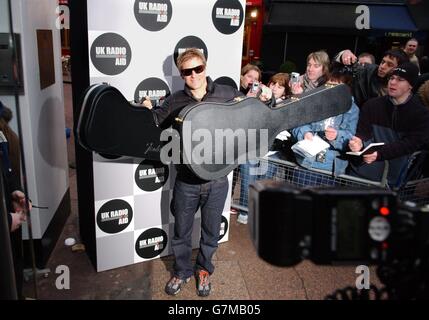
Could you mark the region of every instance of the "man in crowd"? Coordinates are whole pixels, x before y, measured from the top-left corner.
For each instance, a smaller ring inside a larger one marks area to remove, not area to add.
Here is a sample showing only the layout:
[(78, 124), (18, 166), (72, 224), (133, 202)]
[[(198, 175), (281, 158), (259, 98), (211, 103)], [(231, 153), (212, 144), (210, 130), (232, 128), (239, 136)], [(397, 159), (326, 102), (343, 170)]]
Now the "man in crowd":
[(411, 38), (413, 39), (408, 40), (404, 47), (404, 51), (407, 55), (409, 57), (409, 61), (413, 63), (420, 69), (419, 62), (419, 60), (415, 54), (418, 48), (418, 42), (415, 38)]
[[(175, 218), (174, 235), (171, 244), (175, 258), (174, 271), (172, 276), (165, 286), (166, 294), (173, 295), (179, 293), (183, 285), (188, 282), (194, 273), (196, 279), (197, 291), (198, 296), (209, 296), (211, 289), (210, 276), (214, 271), (214, 266), (212, 262), (212, 258), (218, 246), (222, 213), (228, 193), (228, 181), (226, 176), (215, 180), (205, 181), (193, 174), (185, 164), (176, 164), (177, 174), (173, 192), (172, 209)], [(212, 81), (210, 77), (206, 77), (206, 58), (197, 48), (191, 48), (180, 54), (177, 60), (177, 66), (185, 83), (184, 89), (176, 92), (166, 98), (161, 107), (153, 110), (155, 116), (158, 123), (164, 128), (174, 125), (174, 119), (183, 107), (201, 102), (231, 102), (236, 98), (244, 95), (231, 86), (220, 85)], [(194, 267), (191, 262), (192, 250), (192, 243), (191, 239), (194, 219), (197, 209), (201, 207), (201, 234), (199, 251)], [(264, 91), (260, 96), (261, 100), (271, 101), (271, 91)]]
[(363, 65), (367, 64), (372, 65), (370, 64), (375, 64), (375, 59), (374, 55), (370, 54), (371, 53), (363, 52), (365, 53), (361, 53), (358, 57), (358, 63), (363, 66)]
[(372, 99), (365, 103), (361, 109), (356, 136), (349, 141), (349, 148), (353, 151), (360, 151), (371, 142), (384, 142), (385, 144), (377, 151), (364, 155), (356, 161), (350, 161), (349, 174), (368, 179), (377, 181), (381, 180), (385, 164), (384, 160), (388, 160), (389, 164), (388, 181), (391, 186), (395, 186), (402, 171), (412, 153), (426, 147), (429, 142), (429, 109), (423, 106), (420, 100), (412, 92), (412, 88), (416, 83), (418, 76), (418, 69), (414, 64), (407, 62), (394, 69), (389, 78), (387, 89), (389, 95)]
[(370, 64), (360, 65), (357, 63), (357, 57), (349, 50), (345, 50), (339, 53), (336, 58), (336, 62), (340, 62), (346, 65), (352, 65), (353, 75), (352, 91), (356, 104), (360, 107), (371, 98), (383, 96), (387, 93), (387, 81), (388, 77), (394, 68), (401, 64), (408, 61), (407, 55), (400, 48), (386, 51), (380, 64), (381, 65)]

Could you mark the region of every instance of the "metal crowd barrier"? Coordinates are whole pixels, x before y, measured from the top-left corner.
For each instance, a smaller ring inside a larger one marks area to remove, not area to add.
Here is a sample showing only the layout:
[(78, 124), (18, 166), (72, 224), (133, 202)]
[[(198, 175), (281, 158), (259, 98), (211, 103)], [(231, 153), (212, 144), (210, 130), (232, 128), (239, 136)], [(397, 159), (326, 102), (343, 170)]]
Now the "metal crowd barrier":
[[(312, 169), (306, 169), (301, 167), (295, 163), (283, 160), (264, 157), (258, 159), (260, 165), (255, 167), (256, 174), (246, 177), (250, 179), (250, 183), (263, 179), (270, 179), (287, 182), (298, 187), (327, 186), (344, 187), (360, 187), (389, 188), (384, 179), (380, 182), (363, 179), (348, 175), (344, 175), (334, 176), (330, 173), (322, 170)], [(412, 201), (419, 205), (424, 205), (429, 204), (429, 178), (410, 181), (400, 188), (396, 190), (401, 201)], [(233, 176), (234, 181), (233, 184), (234, 190), (233, 190), (231, 206), (236, 209), (247, 211), (247, 195), (243, 192), (248, 192), (248, 190), (241, 190), (242, 180), (244, 177), (240, 170), (236, 169)]]

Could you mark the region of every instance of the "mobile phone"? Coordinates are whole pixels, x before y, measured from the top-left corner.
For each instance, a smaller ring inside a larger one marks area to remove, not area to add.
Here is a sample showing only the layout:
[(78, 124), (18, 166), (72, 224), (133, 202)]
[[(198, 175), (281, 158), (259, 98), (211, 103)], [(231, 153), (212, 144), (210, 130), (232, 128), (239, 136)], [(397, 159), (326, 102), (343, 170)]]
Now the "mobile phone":
[(291, 75), (291, 82), (293, 83), (297, 83), (299, 82), (300, 74), (296, 72), (292, 72)]
[(254, 81), (251, 86), (251, 91), (253, 92), (257, 92), (259, 88), (259, 82), (255, 81)]

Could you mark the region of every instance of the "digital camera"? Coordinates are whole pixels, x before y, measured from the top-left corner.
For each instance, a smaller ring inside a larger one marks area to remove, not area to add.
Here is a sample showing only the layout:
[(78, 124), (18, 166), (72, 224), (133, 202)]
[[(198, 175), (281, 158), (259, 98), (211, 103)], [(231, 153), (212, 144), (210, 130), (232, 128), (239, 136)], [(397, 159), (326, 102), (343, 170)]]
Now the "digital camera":
[(299, 80), (300, 74), (295, 72), (292, 72), (291, 75), (291, 82), (294, 83), (299, 83)]
[(257, 92), (259, 90), (259, 86), (260, 86), (259, 82), (255, 81), (251, 84), (251, 92)]
[[(309, 259), (318, 264), (365, 262), (369, 264), (385, 262), (393, 256), (417, 256), (419, 248), (428, 243), (429, 233), (429, 213), (424, 214), (418, 209), (399, 205), (395, 192), (382, 189), (362, 189), (326, 187), (319, 187), (300, 189), (290, 184), (269, 180), (260, 180), (249, 186), (249, 225), (252, 238), (259, 256), (269, 263), (280, 266), (294, 266), (304, 259)], [(404, 240), (399, 231), (412, 222), (415, 227)], [(407, 219), (411, 221), (404, 223)]]

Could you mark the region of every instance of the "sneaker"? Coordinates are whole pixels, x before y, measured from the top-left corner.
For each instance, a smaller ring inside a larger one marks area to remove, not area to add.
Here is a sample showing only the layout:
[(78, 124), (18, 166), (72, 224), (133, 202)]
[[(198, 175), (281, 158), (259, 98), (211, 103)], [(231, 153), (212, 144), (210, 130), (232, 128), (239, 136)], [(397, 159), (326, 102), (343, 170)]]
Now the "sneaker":
[(237, 218), (237, 222), (241, 224), (247, 224), (248, 222), (248, 215), (240, 214), (239, 214)]
[(181, 279), (175, 276), (173, 276), (168, 282), (165, 287), (165, 292), (170, 295), (175, 295), (179, 293), (183, 285), (189, 282), (191, 278), (190, 277), (186, 279)]
[(195, 275), (196, 279), (197, 293), (198, 296), (205, 297), (209, 295), (211, 290), (210, 275), (208, 274), (210, 273), (205, 270), (201, 269), (197, 271)]
[(238, 210), (234, 208), (231, 208), (230, 211), (230, 215), (237, 215), (238, 214)]

